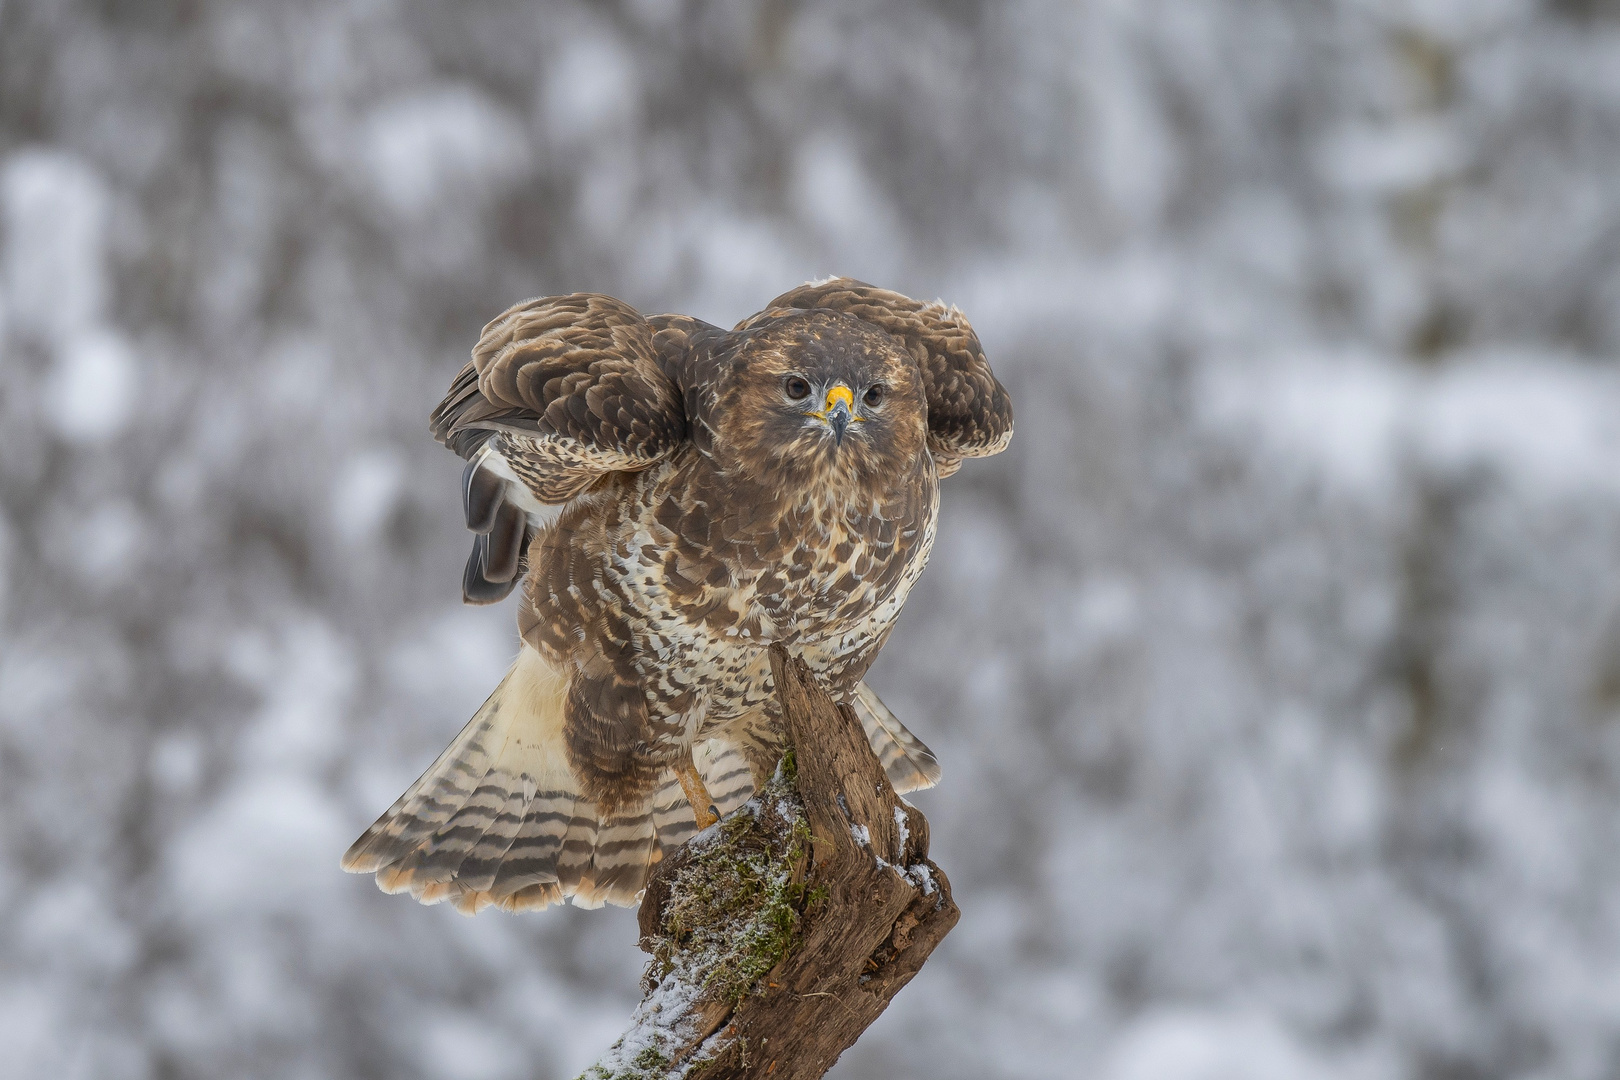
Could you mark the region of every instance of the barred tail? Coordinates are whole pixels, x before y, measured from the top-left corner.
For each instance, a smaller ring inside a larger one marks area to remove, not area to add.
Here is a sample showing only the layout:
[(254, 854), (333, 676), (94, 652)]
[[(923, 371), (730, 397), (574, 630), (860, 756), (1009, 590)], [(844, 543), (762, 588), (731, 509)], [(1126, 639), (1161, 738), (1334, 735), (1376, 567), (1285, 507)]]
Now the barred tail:
[[(423, 903), (449, 901), (467, 915), (493, 905), (509, 910), (539, 909), (567, 899), (582, 907), (635, 904), (653, 865), (696, 831), (692, 813), (672, 772), (647, 801), (605, 815), (579, 793), (563, 744), (563, 709), (567, 677), (533, 650), (525, 647), (507, 676), (442, 755), (346, 852), (341, 866), (352, 873), (373, 873), (384, 892), (408, 892)], [(715, 780), (735, 765), (727, 751), (711, 743), (697, 753), (699, 768)]]
[(940, 780), (941, 770), (935, 755), (924, 743), (910, 732), (863, 681), (858, 685), (852, 703), (873, 751), (882, 764), (891, 783), (897, 792), (904, 793), (934, 786)]
[[(645, 801), (605, 814), (583, 796), (569, 766), (563, 739), (563, 711), (568, 677), (526, 646), (505, 678), (438, 759), (344, 854), (342, 868), (353, 873), (372, 873), (385, 893), (407, 892), (425, 904), (449, 901), (467, 915), (494, 905), (512, 911), (544, 908), (567, 899), (582, 907), (635, 904), (654, 865), (696, 833), (694, 814), (672, 769)], [(899, 792), (933, 785), (940, 773), (933, 756), (862, 683), (854, 703), (873, 749)], [(733, 811), (752, 795), (761, 762), (751, 762), (748, 745), (715, 737), (694, 746), (694, 761), (722, 815)]]

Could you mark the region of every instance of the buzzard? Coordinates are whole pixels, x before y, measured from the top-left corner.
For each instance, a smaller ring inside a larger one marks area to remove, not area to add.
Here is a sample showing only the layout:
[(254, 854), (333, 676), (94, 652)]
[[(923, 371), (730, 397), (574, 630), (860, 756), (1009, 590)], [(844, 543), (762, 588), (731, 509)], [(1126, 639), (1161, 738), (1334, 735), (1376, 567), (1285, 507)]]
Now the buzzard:
[(784, 744), (766, 650), (778, 641), (805, 660), (831, 694), (852, 706), (898, 791), (931, 786), (940, 774), (934, 757), (862, 682), (927, 559), (935, 533), (939, 479), (1009, 444), (1013, 409), (961, 312), (840, 277), (791, 290), (730, 331), (681, 315), (644, 316), (612, 297), (583, 293), (524, 301), (491, 321), (430, 422), (436, 438), (469, 461), (461, 485), (467, 524), (476, 535), (462, 585), (468, 603), (494, 603), (521, 583), (519, 655), (503, 681), (441, 756), (345, 853), (345, 870), (374, 873), (381, 888), (464, 910), (541, 908), (568, 898), (578, 905), (633, 904), (661, 856), (749, 797), (774, 767)]

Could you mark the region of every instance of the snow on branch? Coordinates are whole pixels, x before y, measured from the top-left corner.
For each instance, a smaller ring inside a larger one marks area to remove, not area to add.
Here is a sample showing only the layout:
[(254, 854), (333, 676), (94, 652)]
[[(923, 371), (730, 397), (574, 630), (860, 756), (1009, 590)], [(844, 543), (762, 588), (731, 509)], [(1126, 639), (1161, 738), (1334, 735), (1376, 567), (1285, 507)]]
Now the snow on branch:
[(959, 917), (945, 875), (927, 858), (928, 826), (923, 815), (896, 795), (852, 711), (831, 701), (802, 662), (773, 645), (770, 657), (791, 746), (772, 781), (753, 800), (663, 861), (650, 880), (640, 910), (641, 946), (652, 955), (630, 1028), (580, 1080), (743, 1080), (814, 1080), (821, 1077), (911, 979)]

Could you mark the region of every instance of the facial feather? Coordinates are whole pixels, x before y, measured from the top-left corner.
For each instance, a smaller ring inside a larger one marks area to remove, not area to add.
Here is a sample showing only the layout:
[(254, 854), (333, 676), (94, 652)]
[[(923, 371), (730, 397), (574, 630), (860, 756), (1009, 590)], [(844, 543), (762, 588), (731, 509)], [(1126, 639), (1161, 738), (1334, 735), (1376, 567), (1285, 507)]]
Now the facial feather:
[[(840, 503), (867, 502), (908, 475), (927, 438), (927, 410), (917, 369), (899, 340), (853, 317), (836, 312), (818, 311), (786, 315), (741, 334), (722, 372), (714, 414), (715, 454), (722, 468), (753, 480), (779, 497), (803, 497)], [(824, 416), (814, 415), (831, 394), (846, 401), (852, 419), (841, 439)]]

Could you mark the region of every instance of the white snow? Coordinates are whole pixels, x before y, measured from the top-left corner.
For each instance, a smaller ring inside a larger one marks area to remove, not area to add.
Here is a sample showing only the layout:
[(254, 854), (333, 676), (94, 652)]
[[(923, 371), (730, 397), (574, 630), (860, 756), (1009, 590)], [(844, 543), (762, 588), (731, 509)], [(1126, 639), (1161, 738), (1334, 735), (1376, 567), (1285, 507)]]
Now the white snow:
[(11, 153), (0, 170), (0, 218), (4, 224), (5, 246), (3, 263), (9, 319), (20, 329), (57, 341), (92, 327), (104, 317), (110, 290), (104, 263), (110, 197), (101, 175), (83, 157), (68, 151), (38, 146)]
[(129, 425), (139, 404), (140, 365), (129, 343), (113, 332), (103, 329), (77, 330), (65, 338), (49, 376), (43, 397), (50, 423), (61, 436), (74, 443), (100, 443), (120, 435)]
[(1117, 1041), (1102, 1076), (1106, 1080), (1339, 1080), (1352, 1074), (1328, 1064), (1304, 1048), (1284, 1029), (1264, 1014), (1223, 1014), (1219, 1012), (1171, 1009), (1152, 1013), (1134, 1022)]
[(529, 155), (527, 138), (521, 120), (470, 85), (451, 84), (412, 91), (377, 104), (364, 119), (359, 150), (370, 180), (391, 210), (407, 218), (426, 218), (447, 201), (482, 195), (513, 180), (527, 166)]
[(379, 540), (377, 535), (397, 506), (404, 492), (407, 477), (404, 461), (399, 453), (389, 448), (372, 448), (358, 452), (342, 465), (334, 479), (331, 498), (331, 513), (338, 536), (348, 544), (359, 545)]

